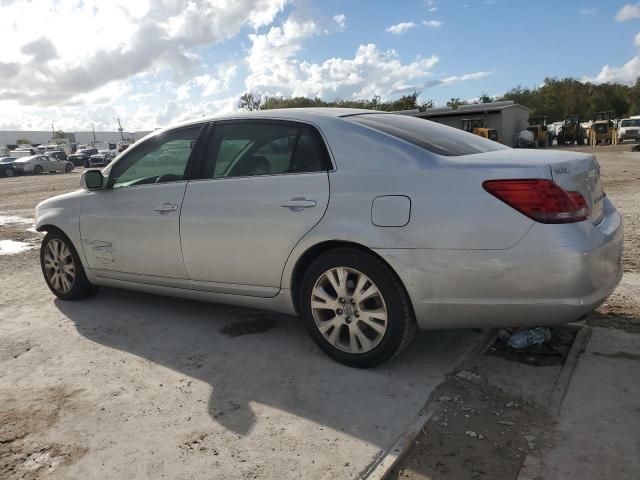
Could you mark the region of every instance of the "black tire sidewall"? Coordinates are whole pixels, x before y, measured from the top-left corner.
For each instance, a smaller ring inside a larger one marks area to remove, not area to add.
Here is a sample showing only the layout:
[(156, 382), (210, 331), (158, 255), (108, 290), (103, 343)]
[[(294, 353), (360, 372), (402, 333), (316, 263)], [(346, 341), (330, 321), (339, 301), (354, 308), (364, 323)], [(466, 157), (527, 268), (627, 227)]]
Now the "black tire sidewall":
[(42, 173), (43, 170), (41, 166), (37, 165), (36, 164), (33, 171), (34, 175), (38, 175)]
[[(381, 261), (372, 255), (355, 250), (342, 249), (329, 252), (321, 256), (312, 263), (305, 273), (300, 290), (299, 310), (309, 332), (316, 344), (329, 356), (340, 363), (359, 368), (367, 368), (379, 365), (393, 356), (402, 344), (405, 322), (408, 321), (399, 279), (392, 278), (393, 272), (385, 270), (381, 265)], [(329, 343), (319, 331), (313, 318), (309, 299), (314, 286), (320, 276), (328, 270), (339, 266), (353, 268), (368, 276), (376, 285), (381, 292), (387, 309), (387, 330), (379, 344), (371, 351), (360, 354), (351, 354), (338, 349)]]
[[(56, 231), (50, 231), (45, 236), (42, 242), (40, 250), (40, 257), (41, 269), (46, 283), (50, 290), (59, 298), (65, 300), (74, 300), (83, 298), (90, 294), (94, 287), (90, 283), (86, 277), (82, 263), (76, 250), (71, 241), (63, 233)], [(72, 287), (69, 292), (63, 293), (57, 291), (51, 284), (47, 276), (44, 265), (44, 255), (47, 244), (54, 239), (62, 241), (69, 249), (74, 262), (76, 275)]]

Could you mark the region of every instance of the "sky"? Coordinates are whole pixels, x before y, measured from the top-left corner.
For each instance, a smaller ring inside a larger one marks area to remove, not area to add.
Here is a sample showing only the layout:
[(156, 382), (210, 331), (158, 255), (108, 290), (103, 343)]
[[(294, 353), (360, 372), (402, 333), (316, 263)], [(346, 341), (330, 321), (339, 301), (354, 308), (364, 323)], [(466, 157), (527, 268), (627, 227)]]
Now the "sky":
[(633, 83), (640, 74), (640, 2), (561, 0), (411, 0), (403, 1), (323, 0), (0, 0), (0, 130), (60, 130), (116, 130), (119, 117), (126, 131), (149, 130), (186, 120), (238, 110), (238, 97), (247, 90), (264, 95), (321, 96), (324, 100), (381, 97), (388, 100), (420, 90), (420, 101), (433, 100), (440, 106), (453, 97), (470, 100), (484, 94), (496, 97), (516, 86), (537, 87), (548, 77), (570, 77), (597, 82)]

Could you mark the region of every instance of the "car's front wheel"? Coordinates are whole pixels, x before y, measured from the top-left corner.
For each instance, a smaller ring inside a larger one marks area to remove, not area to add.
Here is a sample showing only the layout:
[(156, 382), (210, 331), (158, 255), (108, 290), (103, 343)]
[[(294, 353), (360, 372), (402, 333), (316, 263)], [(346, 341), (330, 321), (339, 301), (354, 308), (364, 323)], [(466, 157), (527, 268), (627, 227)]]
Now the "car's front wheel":
[(75, 300), (84, 298), (95, 292), (97, 288), (88, 281), (79, 257), (71, 241), (63, 233), (56, 231), (50, 231), (46, 235), (42, 243), (40, 252), (41, 268), (47, 284), (51, 291), (58, 297), (64, 300)]
[(66, 173), (70, 173), (73, 169), (73, 165), (68, 163), (67, 163), (64, 170)]
[(7, 177), (13, 177), (15, 173), (13, 169), (14, 168), (6, 168), (4, 172), (4, 175)]
[(42, 173), (43, 171), (42, 167), (40, 165), (36, 165), (33, 171), (34, 175), (38, 175)]
[(366, 368), (377, 366), (398, 354), (407, 346), (415, 335), (416, 324), (408, 296), (400, 280), (387, 264), (372, 254), (349, 248), (333, 250), (322, 255), (311, 264), (304, 275), (300, 291), (300, 312), (312, 337), (319, 347), (334, 360), (353, 367)]

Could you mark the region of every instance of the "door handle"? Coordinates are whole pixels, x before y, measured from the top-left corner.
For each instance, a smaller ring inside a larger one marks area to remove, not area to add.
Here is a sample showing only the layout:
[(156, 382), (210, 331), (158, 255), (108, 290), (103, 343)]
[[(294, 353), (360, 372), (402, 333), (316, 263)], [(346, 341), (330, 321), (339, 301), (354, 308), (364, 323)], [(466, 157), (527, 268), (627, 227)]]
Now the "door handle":
[(293, 211), (301, 211), (307, 208), (312, 208), (316, 206), (316, 200), (309, 200), (305, 198), (299, 198), (297, 197), (290, 200), (286, 201), (281, 204), (282, 207), (288, 208)]
[(167, 213), (178, 210), (178, 206), (174, 204), (168, 203), (164, 203), (154, 207), (154, 210), (163, 214), (163, 213)]

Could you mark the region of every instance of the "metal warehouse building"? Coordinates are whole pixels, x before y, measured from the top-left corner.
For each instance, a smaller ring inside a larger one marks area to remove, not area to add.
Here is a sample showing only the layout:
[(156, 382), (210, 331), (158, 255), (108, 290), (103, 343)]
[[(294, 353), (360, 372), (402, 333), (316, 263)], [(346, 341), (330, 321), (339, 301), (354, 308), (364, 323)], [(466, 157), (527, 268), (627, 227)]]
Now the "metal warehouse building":
[(514, 140), (517, 133), (527, 128), (530, 110), (523, 106), (510, 101), (477, 104), (461, 105), (456, 109), (447, 108), (431, 108), (422, 112), (416, 111), (396, 112), (426, 119), (462, 130), (462, 119), (483, 119), (485, 128), (494, 128), (498, 134), (498, 140), (502, 143), (509, 146), (515, 146)]

